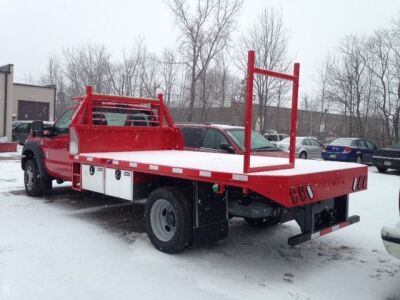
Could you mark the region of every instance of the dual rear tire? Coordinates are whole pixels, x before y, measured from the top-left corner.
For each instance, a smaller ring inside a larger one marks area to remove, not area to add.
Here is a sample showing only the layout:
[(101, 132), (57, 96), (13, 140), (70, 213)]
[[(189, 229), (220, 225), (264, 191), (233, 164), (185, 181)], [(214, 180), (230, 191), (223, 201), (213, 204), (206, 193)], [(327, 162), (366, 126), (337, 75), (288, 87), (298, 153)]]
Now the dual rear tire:
[(147, 200), (145, 208), (145, 229), (153, 245), (159, 250), (166, 253), (175, 253), (183, 250), (192, 243), (193, 228), (193, 219), (192, 204), (188, 197), (186, 197), (182, 189), (175, 187), (161, 187), (152, 192)]

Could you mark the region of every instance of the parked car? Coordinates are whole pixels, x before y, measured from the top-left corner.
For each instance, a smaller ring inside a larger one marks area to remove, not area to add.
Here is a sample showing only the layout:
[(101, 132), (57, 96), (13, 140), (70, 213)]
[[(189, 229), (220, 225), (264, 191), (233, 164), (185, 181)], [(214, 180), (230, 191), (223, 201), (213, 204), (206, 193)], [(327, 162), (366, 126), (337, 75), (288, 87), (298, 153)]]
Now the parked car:
[[(184, 144), (186, 149), (189, 150), (213, 152), (220, 152), (236, 154), (244, 154), (244, 127), (221, 124), (212, 124), (208, 123), (204, 124), (190, 124), (177, 124), (176, 126), (181, 129), (184, 139)], [(277, 157), (288, 157), (288, 154), (278, 148), (260, 134), (254, 131), (252, 133), (252, 154), (255, 155)]]
[[(382, 228), (381, 235), (383, 243), (388, 253), (393, 256), (400, 259), (400, 222), (396, 224), (398, 225), (392, 226), (385, 226)], [(399, 193), (399, 212), (400, 210), (400, 191)]]
[[(304, 159), (311, 158), (309, 159), (321, 158), (322, 143), (319, 141), (314, 137), (296, 137), (296, 156), (300, 158)], [(290, 140), (290, 136), (281, 141), (276, 143), (277, 147), (278, 147), (284, 151), (289, 151)]]
[[(25, 144), (25, 142), (29, 135), (31, 130), (31, 126), (33, 121), (14, 121), (12, 125), (12, 141), (15, 142), (19, 143), (21, 145)], [(54, 124), (54, 122), (48, 121), (43, 121), (44, 129), (48, 130), (51, 129)]]
[(267, 139), (274, 144), (276, 144), (276, 142), (278, 142), (289, 136), (286, 134), (274, 132), (268, 132), (270, 133), (265, 133), (263, 136)]
[(324, 160), (329, 160), (350, 162), (363, 163), (368, 164), (372, 163), (372, 157), (377, 149), (376, 145), (370, 141), (366, 139), (358, 138), (337, 138), (329, 144), (324, 147), (322, 151), (322, 156)]
[(400, 144), (399, 144), (386, 148), (381, 148), (375, 151), (374, 156), (373, 154), (372, 161), (373, 165), (377, 168), (379, 172), (383, 173), (387, 171), (389, 169), (395, 169), (400, 170)]

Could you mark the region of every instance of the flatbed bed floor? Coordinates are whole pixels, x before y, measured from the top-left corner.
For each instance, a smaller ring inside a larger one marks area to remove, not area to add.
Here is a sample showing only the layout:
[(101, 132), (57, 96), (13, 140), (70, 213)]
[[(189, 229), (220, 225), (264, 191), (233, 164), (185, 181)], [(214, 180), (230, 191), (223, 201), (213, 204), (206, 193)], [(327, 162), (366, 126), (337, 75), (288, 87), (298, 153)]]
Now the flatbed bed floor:
[[(236, 174), (243, 174), (243, 155), (238, 155), (221, 153), (178, 150), (152, 150), (150, 151), (110, 152), (86, 153), (79, 154), (81, 158), (116, 160), (114, 161), (142, 164), (152, 164), (166, 167), (208, 171), (213, 172)], [(315, 160), (307, 160), (297, 159), (295, 168), (251, 173), (251, 175), (262, 176), (290, 176), (310, 174), (321, 173), (350, 169), (366, 168), (360, 164), (341, 162), (335, 162)], [(251, 167), (272, 166), (282, 165), (287, 163), (287, 158), (282, 158), (251, 155)]]

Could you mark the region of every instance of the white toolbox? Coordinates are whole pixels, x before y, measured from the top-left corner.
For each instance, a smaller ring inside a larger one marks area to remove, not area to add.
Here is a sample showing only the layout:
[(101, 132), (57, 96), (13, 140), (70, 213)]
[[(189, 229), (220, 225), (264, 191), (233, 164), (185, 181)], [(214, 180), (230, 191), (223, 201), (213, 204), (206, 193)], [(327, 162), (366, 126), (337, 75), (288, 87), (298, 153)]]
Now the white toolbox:
[(99, 193), (104, 193), (104, 173), (105, 168), (103, 167), (96, 166), (90, 165), (82, 165), (82, 188), (85, 190), (91, 191)]
[(128, 171), (119, 169), (110, 168), (106, 168), (105, 175), (105, 194), (111, 196), (120, 198), (132, 201), (133, 199), (133, 175), (132, 171)]

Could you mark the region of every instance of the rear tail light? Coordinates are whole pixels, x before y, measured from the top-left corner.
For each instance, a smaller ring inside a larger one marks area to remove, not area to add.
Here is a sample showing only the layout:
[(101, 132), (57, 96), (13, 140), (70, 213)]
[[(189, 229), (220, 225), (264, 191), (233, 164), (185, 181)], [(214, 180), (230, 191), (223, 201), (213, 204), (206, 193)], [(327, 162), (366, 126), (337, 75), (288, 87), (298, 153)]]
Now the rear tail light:
[(343, 153), (350, 153), (352, 150), (352, 148), (348, 147), (344, 147)]
[(327, 149), (326, 145), (323, 145), (322, 150), (322, 151), (326, 151), (326, 147)]
[[(352, 190), (355, 191), (356, 191), (368, 188), (367, 187), (367, 177), (366, 175), (364, 176), (354, 177), (353, 179), (352, 186)], [(400, 206), (400, 198), (399, 200), (399, 208)]]

